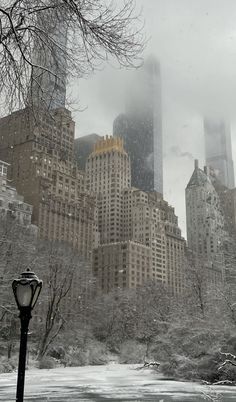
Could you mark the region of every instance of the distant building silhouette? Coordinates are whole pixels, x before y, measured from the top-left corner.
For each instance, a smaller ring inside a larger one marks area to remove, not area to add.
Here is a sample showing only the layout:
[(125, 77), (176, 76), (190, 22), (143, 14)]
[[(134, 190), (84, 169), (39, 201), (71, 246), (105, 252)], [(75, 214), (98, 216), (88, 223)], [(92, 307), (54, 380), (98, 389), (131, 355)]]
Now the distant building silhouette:
[(232, 156), (231, 136), (230, 131), (230, 126), (225, 121), (221, 120), (214, 120), (206, 118), (204, 120), (205, 144), (206, 165), (214, 169), (216, 175), (219, 181), (225, 186), (229, 188), (233, 188), (235, 184), (234, 183), (234, 170)]
[(75, 152), (75, 157), (80, 169), (85, 170), (86, 161), (88, 157), (93, 150), (94, 146), (102, 137), (97, 134), (93, 133), (82, 137), (76, 138), (74, 142)]
[(115, 119), (113, 127), (113, 135), (118, 136), (124, 139), (125, 148), (130, 156), (131, 162), (131, 168), (132, 186), (139, 188), (144, 191), (151, 191), (155, 190), (162, 194), (163, 193), (162, 132), (161, 95), (161, 88), (160, 67), (158, 61), (151, 55), (144, 63), (144, 64), (134, 75), (134, 79), (129, 85), (126, 103), (126, 113), (120, 115)]
[(44, 30), (46, 29), (54, 44), (53, 48), (51, 44), (46, 49), (42, 48), (41, 43), (36, 41), (34, 54), (35, 64), (38, 66), (42, 66), (44, 68), (35, 68), (32, 77), (32, 93), (29, 94), (33, 106), (40, 106), (40, 108), (54, 110), (58, 108), (65, 108), (66, 98), (67, 61), (66, 59), (67, 37), (67, 28), (63, 22), (58, 19), (58, 15), (55, 15), (54, 11), (45, 10), (47, 11), (38, 14), (37, 22), (39, 27)]

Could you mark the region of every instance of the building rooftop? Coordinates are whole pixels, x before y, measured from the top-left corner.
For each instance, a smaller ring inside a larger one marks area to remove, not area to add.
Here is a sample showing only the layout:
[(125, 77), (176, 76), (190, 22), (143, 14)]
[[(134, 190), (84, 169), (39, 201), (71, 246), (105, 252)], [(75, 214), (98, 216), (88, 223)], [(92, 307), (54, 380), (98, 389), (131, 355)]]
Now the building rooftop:
[(193, 173), (188, 183), (186, 188), (188, 188), (196, 186), (202, 186), (206, 184), (206, 183), (210, 183), (211, 185), (211, 181), (205, 171), (201, 170), (198, 166), (198, 162), (199, 161), (195, 160), (195, 168)]
[(85, 143), (89, 142), (93, 143), (94, 141), (98, 141), (98, 140), (103, 138), (99, 135), (95, 133), (92, 133), (81, 137), (75, 138), (75, 143), (81, 143), (85, 142)]
[(100, 154), (109, 151), (118, 151), (124, 153), (125, 153), (123, 139), (119, 138), (120, 137), (107, 136), (105, 137), (104, 137), (100, 140), (94, 145), (94, 149), (92, 155)]

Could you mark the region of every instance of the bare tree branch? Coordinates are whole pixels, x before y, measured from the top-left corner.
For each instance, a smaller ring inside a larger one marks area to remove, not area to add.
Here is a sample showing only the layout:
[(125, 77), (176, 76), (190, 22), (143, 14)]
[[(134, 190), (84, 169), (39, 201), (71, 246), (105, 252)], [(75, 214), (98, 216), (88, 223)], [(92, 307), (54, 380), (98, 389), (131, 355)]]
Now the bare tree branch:
[[(81, 77), (92, 72), (110, 58), (117, 60), (120, 65), (131, 67), (138, 60), (145, 45), (145, 40), (142, 33), (143, 25), (139, 14), (135, 13), (135, 0), (122, 0), (122, 4), (113, 1), (109, 2), (102, 0), (30, 0), (15, 0), (6, 0), (1, 2), (0, 11), (0, 94), (8, 109), (12, 109), (37, 104), (48, 106), (48, 97), (54, 97), (58, 87), (71, 77)], [(45, 83), (50, 82), (49, 88)]]

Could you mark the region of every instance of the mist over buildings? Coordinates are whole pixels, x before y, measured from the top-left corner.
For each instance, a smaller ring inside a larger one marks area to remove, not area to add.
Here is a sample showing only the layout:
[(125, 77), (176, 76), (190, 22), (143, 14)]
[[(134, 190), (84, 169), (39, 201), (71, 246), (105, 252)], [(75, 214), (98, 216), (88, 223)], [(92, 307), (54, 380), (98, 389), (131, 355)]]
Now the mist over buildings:
[[(164, 196), (176, 209), (181, 227), (185, 233), (185, 216), (184, 191), (193, 169), (193, 158), (199, 159), (201, 165), (205, 163), (204, 146), (204, 133), (203, 118), (208, 115), (218, 118), (225, 118), (231, 123), (233, 158), (236, 151), (236, 120), (235, 116), (236, 94), (236, 76), (235, 72), (236, 58), (236, 4), (234, 0), (173, 0), (137, 0), (137, 8), (142, 7), (145, 23), (146, 36), (150, 39), (144, 56), (153, 53), (160, 62), (162, 86), (162, 122), (164, 165)], [(125, 95), (128, 81), (134, 72), (107, 65), (103, 70), (84, 80), (75, 85), (73, 91), (73, 96), (79, 99), (80, 106), (83, 112), (75, 112), (76, 130), (76, 137), (96, 132), (101, 135), (111, 134), (113, 121), (117, 115), (125, 111)]]

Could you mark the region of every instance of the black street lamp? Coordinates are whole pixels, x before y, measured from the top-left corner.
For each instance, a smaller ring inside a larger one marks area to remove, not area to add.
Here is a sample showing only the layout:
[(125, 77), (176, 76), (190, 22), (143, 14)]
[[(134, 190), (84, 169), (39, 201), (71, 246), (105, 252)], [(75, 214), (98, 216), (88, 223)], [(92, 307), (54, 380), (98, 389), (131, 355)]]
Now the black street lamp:
[(39, 296), (42, 286), (42, 281), (38, 279), (36, 275), (28, 269), (27, 271), (22, 273), (19, 279), (15, 279), (12, 284), (13, 291), (18, 308), (20, 312), (19, 317), (21, 321), (21, 326), (20, 349), (19, 353), (18, 376), (17, 383), (16, 402), (23, 402), (24, 396), (25, 367), (26, 359), (27, 343), (27, 339), (29, 322), (31, 318), (31, 312), (35, 305)]

